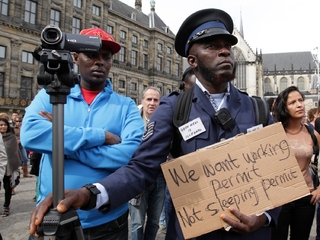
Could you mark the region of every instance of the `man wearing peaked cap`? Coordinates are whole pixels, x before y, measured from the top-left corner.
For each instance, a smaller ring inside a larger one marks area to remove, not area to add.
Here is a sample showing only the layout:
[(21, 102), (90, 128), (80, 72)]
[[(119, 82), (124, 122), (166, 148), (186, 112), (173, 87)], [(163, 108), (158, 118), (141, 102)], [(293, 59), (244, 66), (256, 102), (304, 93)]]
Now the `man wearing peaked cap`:
[[(90, 36), (99, 36), (103, 42), (99, 52), (90, 54), (79, 52), (74, 54), (74, 60), (79, 68), (79, 83), (71, 88), (64, 108), (66, 115), (64, 123), (65, 188), (79, 188), (87, 184), (97, 182), (128, 162), (141, 141), (144, 129), (144, 125), (134, 100), (113, 92), (111, 83), (108, 77), (112, 64), (112, 58), (121, 48), (120, 44), (114, 41), (113, 37), (101, 29), (97, 28), (83, 29), (79, 34)], [(39, 205), (52, 190), (52, 155), (52, 125), (51, 120), (52, 106), (48, 95), (43, 88), (36, 96), (31, 105), (27, 108), (21, 133), (21, 142), (25, 148), (43, 154), (39, 176), (39, 196), (36, 201)], [(103, 215), (97, 210), (86, 211), (90, 206), (77, 210), (79, 216), (85, 239), (97, 240), (114, 239), (127, 240), (128, 234), (128, 203), (123, 203), (113, 211)], [(101, 190), (94, 185), (90, 185), (85, 188), (90, 190), (93, 199)], [(30, 234), (34, 233), (35, 229), (30, 229)], [(69, 239), (77, 239), (75, 236)]]
[(183, 23), (180, 28), (176, 36), (175, 41), (175, 48), (178, 54), (184, 57), (188, 57), (188, 51), (194, 42), (199, 41), (202, 39), (212, 37), (222, 36), (226, 39), (234, 46), (238, 41), (236, 37), (232, 35), (233, 29), (233, 22), (230, 16), (225, 12), (221, 10), (217, 9), (205, 9), (194, 13), (187, 18)]
[[(195, 119), (203, 124), (202, 132), (195, 129), (196, 134), (192, 135), (181, 132), (187, 138), (179, 140), (171, 153), (176, 157), (182, 156), (242, 133), (247, 133), (248, 129), (256, 125), (256, 114), (251, 100), (248, 95), (237, 90), (231, 82), (235, 77), (235, 63), (232, 48), (237, 42), (237, 38), (232, 35), (233, 25), (231, 17), (224, 11), (217, 9), (205, 9), (194, 13), (183, 22), (176, 37), (175, 46), (177, 53), (187, 58), (189, 65), (193, 68), (196, 79), (195, 84), (183, 94), (191, 99), (185, 101), (190, 102), (190, 106), (185, 106), (189, 111), (186, 124), (190, 130)], [(100, 195), (97, 196), (97, 208), (112, 210), (141, 192), (155, 181), (160, 171), (160, 164), (166, 161), (169, 154), (173, 137), (179, 126), (172, 124), (176, 105), (180, 93), (174, 92), (168, 96), (162, 97), (160, 105), (151, 117), (142, 142), (127, 165), (122, 167), (99, 182), (108, 196), (107, 200)], [(271, 228), (275, 226), (280, 209), (278, 208), (269, 211), (259, 216), (248, 216), (237, 210), (237, 206), (233, 202), (228, 202), (233, 209), (228, 210), (235, 216), (236, 220), (224, 215), (220, 215), (221, 220), (230, 225), (232, 229), (211, 231), (204, 225), (199, 235), (192, 240), (232, 240), (236, 239), (247, 240), (271, 240)], [(167, 226), (166, 240), (185, 240), (170, 197), (170, 193), (168, 191), (165, 205)], [(82, 189), (69, 191), (65, 198), (58, 206), (58, 212), (72, 206), (80, 206), (88, 203), (89, 193)], [(43, 215), (45, 209), (37, 208), (33, 214)], [(270, 115), (269, 115), (268, 124), (274, 123)], [(194, 218), (201, 217), (201, 213), (195, 213)], [(52, 200), (48, 197), (45, 204), (50, 204)]]

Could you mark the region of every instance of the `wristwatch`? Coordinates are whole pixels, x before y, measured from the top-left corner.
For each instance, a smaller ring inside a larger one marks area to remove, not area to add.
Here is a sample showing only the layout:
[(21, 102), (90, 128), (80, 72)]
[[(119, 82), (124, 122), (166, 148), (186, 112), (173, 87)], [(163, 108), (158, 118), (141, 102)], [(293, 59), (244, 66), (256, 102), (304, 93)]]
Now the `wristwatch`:
[(100, 191), (95, 185), (91, 184), (87, 184), (82, 187), (84, 187), (88, 190), (90, 191), (90, 198), (88, 204), (85, 204), (87, 205), (81, 207), (80, 209), (83, 210), (90, 210), (95, 208), (96, 207), (97, 195), (101, 193)]

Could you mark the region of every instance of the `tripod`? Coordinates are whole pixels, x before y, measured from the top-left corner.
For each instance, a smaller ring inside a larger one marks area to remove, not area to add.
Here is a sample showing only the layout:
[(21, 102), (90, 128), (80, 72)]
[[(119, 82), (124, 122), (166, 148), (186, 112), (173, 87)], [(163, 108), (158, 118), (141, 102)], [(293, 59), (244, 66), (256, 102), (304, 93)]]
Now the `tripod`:
[[(44, 49), (38, 49), (39, 56), (38, 56), (43, 65), (41, 65), (38, 74), (38, 85), (46, 85), (46, 91), (50, 96), (50, 102), (53, 106), (52, 115), (52, 155), (53, 173), (52, 177), (53, 189), (53, 207), (57, 206), (60, 201), (64, 198), (64, 104), (66, 104), (67, 96), (70, 92), (70, 88), (74, 86), (77, 80), (77, 76), (73, 72), (72, 68), (73, 64), (72, 58), (69, 51), (60, 50), (60, 51)], [(75, 239), (84, 240), (81, 224), (78, 215), (74, 209), (70, 209), (64, 213), (59, 213), (55, 208), (51, 208), (45, 215), (42, 223), (37, 230), (37, 232), (43, 233), (44, 239), (53, 240), (60, 240)]]

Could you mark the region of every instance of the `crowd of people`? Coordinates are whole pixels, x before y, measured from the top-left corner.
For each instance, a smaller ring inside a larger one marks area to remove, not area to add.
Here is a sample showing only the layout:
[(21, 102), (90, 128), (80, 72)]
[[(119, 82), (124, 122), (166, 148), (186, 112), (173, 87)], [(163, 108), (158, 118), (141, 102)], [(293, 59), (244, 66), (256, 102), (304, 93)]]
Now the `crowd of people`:
[(0, 115), (0, 125), (1, 141), (3, 141), (5, 156), (6, 156), (5, 161), (2, 161), (4, 167), (4, 171), (0, 171), (0, 190), (1, 188), (1, 181), (3, 184), (3, 188), (5, 192), (4, 197), (5, 197), (1, 217), (5, 217), (9, 216), (10, 212), (10, 206), (12, 195), (15, 195), (15, 188), (20, 182), (20, 175), (22, 169), (22, 177), (32, 177), (28, 172), (28, 154), (24, 147), (21, 145), (20, 138), (20, 130), (22, 122), (22, 116), (17, 114), (19, 113), (13, 112), (10, 119), (9, 115), (3, 112)]
[[(72, 56), (79, 69), (79, 82), (71, 90), (64, 107), (67, 114), (64, 120), (64, 145), (65, 197), (59, 200), (56, 210), (62, 213), (71, 208), (77, 209), (85, 239), (98, 240), (127, 240), (130, 230), (131, 240), (155, 240), (160, 225), (166, 232), (166, 240), (177, 240), (184, 239), (170, 195), (160, 168), (160, 164), (171, 159), (170, 151), (172, 140), (177, 129), (173, 122), (175, 107), (180, 95), (189, 88), (193, 93), (190, 97), (191, 106), (188, 118), (189, 122), (198, 117), (206, 130), (185, 141), (181, 139), (177, 153), (182, 156), (240, 134), (256, 125), (255, 109), (249, 96), (235, 88), (232, 82), (235, 78), (236, 66), (232, 48), (238, 41), (233, 33), (233, 22), (228, 13), (218, 9), (204, 9), (191, 14), (182, 24), (176, 36), (175, 47), (178, 54), (186, 58), (190, 66), (183, 74), (180, 89), (182, 93), (174, 92), (168, 96), (162, 96), (158, 88), (151, 86), (146, 88), (142, 94), (141, 108), (139, 110), (134, 101), (114, 92), (108, 76), (112, 63), (112, 56), (120, 51), (121, 45), (115, 41), (111, 35), (99, 28), (84, 29), (79, 34), (89, 36), (100, 36), (103, 46), (97, 54), (78, 52)], [(315, 183), (309, 167), (311, 162), (317, 154), (314, 150), (315, 145), (320, 146), (320, 136), (317, 130), (317, 121), (320, 129), (320, 107), (308, 110), (308, 123), (304, 122), (306, 111), (303, 95), (297, 87), (291, 86), (280, 93), (277, 98), (268, 100), (270, 113), (267, 124), (281, 121), (309, 191), (310, 195), (265, 212), (260, 215), (247, 215), (234, 208), (228, 209), (234, 218), (224, 215), (220, 219), (231, 227), (216, 230), (194, 238), (191, 240), (228, 239), (241, 239), (308, 240), (320, 195), (320, 191)], [(11, 127), (8, 119), (0, 114), (0, 174), (5, 192), (5, 201), (2, 216), (8, 216), (10, 212), (9, 206), (12, 193), (12, 174), (22, 165), (23, 177), (29, 177), (26, 150), (42, 155), (40, 170), (36, 170), (38, 177), (36, 192), (37, 206), (33, 212), (30, 221), (30, 240), (43, 235), (36, 230), (53, 201), (52, 190), (52, 164), (57, 160), (52, 158), (52, 107), (45, 89), (41, 89), (27, 109), (21, 126), (22, 116), (14, 116), (15, 126)], [(230, 115), (232, 122), (227, 126), (214, 119), (222, 110)], [(320, 240), (320, 223), (316, 231)], [(320, 211), (318, 207), (317, 214), (320, 222)], [(128, 220), (130, 214), (130, 226)]]

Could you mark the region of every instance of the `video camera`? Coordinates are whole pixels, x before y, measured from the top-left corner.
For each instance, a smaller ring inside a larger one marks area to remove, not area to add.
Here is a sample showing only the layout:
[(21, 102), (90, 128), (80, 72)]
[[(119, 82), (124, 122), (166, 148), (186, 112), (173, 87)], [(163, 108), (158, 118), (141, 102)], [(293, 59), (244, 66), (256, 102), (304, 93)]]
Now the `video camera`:
[(75, 34), (63, 33), (58, 26), (52, 25), (48, 25), (41, 31), (41, 45), (36, 48), (33, 53), (34, 58), (43, 64), (40, 67), (38, 74), (38, 85), (51, 85), (51, 89), (55, 92), (61, 91), (58, 87), (60, 88), (62, 84), (68, 87), (73, 87), (78, 81), (77, 75), (73, 71), (73, 59), (70, 52), (93, 53), (98, 53), (102, 45), (100, 37), (96, 36), (90, 36)]
[(42, 48), (52, 49), (57, 50), (67, 50), (73, 52), (92, 53), (96, 53), (100, 51), (101, 45), (101, 41), (100, 37), (94, 36), (90, 36), (75, 34), (71, 34), (62, 32), (58, 26), (52, 25), (48, 25), (42, 30), (41, 34)]
[[(57, 206), (60, 201), (64, 198), (64, 105), (67, 101), (67, 96), (70, 92), (70, 88), (74, 86), (78, 81), (78, 76), (73, 71), (73, 59), (70, 52), (93, 53), (98, 53), (102, 45), (100, 37), (63, 33), (58, 26), (51, 25), (47, 25), (41, 33), (41, 44), (33, 51), (33, 57), (41, 63), (37, 77), (39, 85), (46, 85), (46, 91), (50, 96), (50, 102), (52, 105), (52, 158), (53, 172), (52, 176), (53, 188), (53, 205)], [(43, 234), (45, 239), (53, 239), (62, 240), (71, 239), (84, 240), (81, 224), (75, 209), (70, 209), (64, 213), (59, 213), (54, 207), (45, 214), (43, 221), (37, 231)]]

